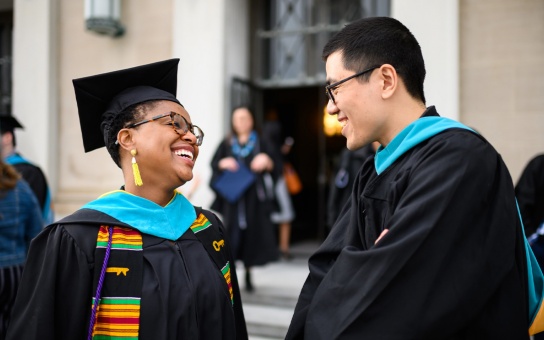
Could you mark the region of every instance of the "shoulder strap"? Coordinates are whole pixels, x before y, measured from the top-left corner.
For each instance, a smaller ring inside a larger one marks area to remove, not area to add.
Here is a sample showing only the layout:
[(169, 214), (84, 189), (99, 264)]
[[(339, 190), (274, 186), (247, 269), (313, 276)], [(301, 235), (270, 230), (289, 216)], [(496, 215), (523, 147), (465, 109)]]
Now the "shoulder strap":
[(233, 297), (233, 291), (231, 281), (231, 276), (230, 271), (231, 265), (229, 261), (229, 257), (226, 249), (224, 237), (217, 226), (214, 226), (214, 223), (218, 223), (216, 217), (212, 214), (206, 214), (204, 210), (200, 207), (194, 206), (197, 217), (190, 228), (199, 241), (201, 242), (211, 258), (225, 279), (229, 292), (232, 304), (234, 302)]

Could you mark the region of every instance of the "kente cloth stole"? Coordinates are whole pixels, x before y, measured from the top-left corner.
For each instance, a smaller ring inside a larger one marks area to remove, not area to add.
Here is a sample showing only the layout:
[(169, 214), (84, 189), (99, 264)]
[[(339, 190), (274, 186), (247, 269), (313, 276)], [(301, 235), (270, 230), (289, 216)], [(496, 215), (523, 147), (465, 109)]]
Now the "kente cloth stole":
[[(130, 228), (101, 226), (98, 233), (95, 254), (95, 264), (93, 286), (95, 294), (92, 300), (92, 309), (88, 339), (97, 340), (113, 339), (118, 340), (126, 339), (127, 340), (138, 339), (140, 320), (140, 310), (141, 292), (143, 280), (143, 266), (142, 237), (140, 232)], [(206, 250), (224, 277), (230, 296), (231, 304), (234, 304), (230, 264), (224, 247), (225, 242), (222, 236), (216, 228), (210, 228), (212, 224), (199, 207), (195, 207), (197, 217), (190, 228)]]
[(142, 237), (139, 231), (129, 228), (101, 226), (98, 233), (95, 255), (95, 264), (93, 286), (96, 293), (92, 300), (92, 312), (88, 339), (100, 340), (109, 339), (138, 339), (140, 319), (140, 306), (143, 272), (143, 266)]
[(217, 228), (209, 228), (213, 225), (204, 214), (201, 208), (195, 207), (197, 217), (190, 228), (202, 244), (222, 274), (226, 282), (231, 300), (231, 304), (234, 304), (233, 293), (231, 278), (231, 268), (230, 263), (227, 259), (226, 252), (227, 252), (224, 248), (225, 242), (221, 234), (217, 230)]

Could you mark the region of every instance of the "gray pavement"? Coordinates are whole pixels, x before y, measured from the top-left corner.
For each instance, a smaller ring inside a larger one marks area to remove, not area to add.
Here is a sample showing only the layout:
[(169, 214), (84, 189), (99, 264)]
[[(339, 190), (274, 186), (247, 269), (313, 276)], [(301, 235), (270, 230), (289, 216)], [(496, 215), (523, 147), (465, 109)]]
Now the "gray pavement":
[(250, 293), (245, 290), (244, 281), (245, 271), (241, 263), (237, 263), (237, 275), (241, 286), (243, 307), (249, 334), (249, 340), (271, 340), (284, 339), (293, 314), (300, 291), (308, 274), (307, 258), (317, 249), (317, 242), (305, 242), (291, 246), (291, 252), (295, 258), (287, 261), (283, 260), (259, 267), (254, 267), (251, 271), (255, 290)]

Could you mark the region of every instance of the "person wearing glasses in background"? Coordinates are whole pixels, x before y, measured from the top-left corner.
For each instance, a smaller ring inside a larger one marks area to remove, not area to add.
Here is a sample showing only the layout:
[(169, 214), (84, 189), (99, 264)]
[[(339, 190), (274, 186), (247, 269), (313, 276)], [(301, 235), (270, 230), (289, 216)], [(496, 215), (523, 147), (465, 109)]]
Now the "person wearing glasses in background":
[(221, 222), (214, 214), (193, 205), (175, 189), (193, 178), (193, 168), (204, 138), (202, 130), (192, 123), (190, 115), (176, 98), (178, 58), (159, 62), (73, 80), (84, 144), (86, 152), (105, 146), (124, 176), (124, 185), (85, 205), (73, 214), (47, 227), (32, 243), (8, 331), (8, 339), (102, 339), (107, 338), (158, 339), (248, 339), (234, 264)]
[(423, 88), (425, 69), (420, 46), (410, 31), (394, 18), (374, 17), (360, 20), (346, 26), (325, 45), (323, 52), (327, 76), (328, 112), (339, 120), (349, 149), (355, 150), (375, 141), (381, 143), (373, 160), (364, 163), (356, 178), (349, 205), (345, 206), (327, 238), (309, 261), (310, 273), (301, 291), (286, 339), (528, 339), (535, 306), (529, 303), (528, 270), (535, 266), (526, 255), (526, 244), (516, 205), (512, 180), (502, 158), (483, 137), (457, 121), (441, 117), (434, 106), (426, 106)]

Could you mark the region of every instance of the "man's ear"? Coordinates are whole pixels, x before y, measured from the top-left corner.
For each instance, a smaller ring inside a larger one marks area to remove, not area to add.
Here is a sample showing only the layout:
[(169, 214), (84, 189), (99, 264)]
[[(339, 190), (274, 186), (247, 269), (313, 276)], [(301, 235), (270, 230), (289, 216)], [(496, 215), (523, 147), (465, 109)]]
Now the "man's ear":
[(393, 96), (393, 95), (397, 90), (399, 86), (399, 78), (395, 68), (389, 64), (383, 64), (379, 69), (379, 75), (382, 82), (381, 95), (382, 93), (382, 99), (387, 99)]
[(133, 134), (131, 129), (123, 128), (118, 132), (117, 137), (117, 141), (120, 147), (121, 148), (130, 151), (130, 150), (134, 149), (134, 145), (135, 143), (133, 138)]

